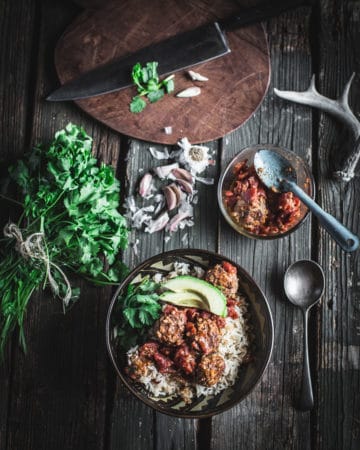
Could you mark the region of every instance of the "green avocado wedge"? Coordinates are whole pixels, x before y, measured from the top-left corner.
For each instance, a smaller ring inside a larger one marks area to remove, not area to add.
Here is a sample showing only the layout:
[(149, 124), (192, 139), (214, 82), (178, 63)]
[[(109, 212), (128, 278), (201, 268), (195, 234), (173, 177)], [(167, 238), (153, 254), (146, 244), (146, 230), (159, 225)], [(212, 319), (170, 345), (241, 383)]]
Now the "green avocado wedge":
[(226, 298), (224, 294), (217, 288), (211, 284), (201, 279), (190, 276), (179, 276), (169, 280), (162, 284), (162, 288), (166, 289), (167, 291), (160, 295), (160, 300), (171, 303), (178, 306), (182, 306), (193, 307), (205, 310), (217, 315), (224, 317), (227, 315)]

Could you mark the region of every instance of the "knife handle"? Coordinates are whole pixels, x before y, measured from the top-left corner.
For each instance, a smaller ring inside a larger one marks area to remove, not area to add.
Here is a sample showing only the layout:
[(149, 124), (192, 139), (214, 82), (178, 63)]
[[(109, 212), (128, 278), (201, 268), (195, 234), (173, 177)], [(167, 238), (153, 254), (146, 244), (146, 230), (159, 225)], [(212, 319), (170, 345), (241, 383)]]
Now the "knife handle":
[(259, 22), (281, 14), (286, 11), (301, 6), (309, 6), (312, 4), (312, 0), (278, 0), (276, 1), (268, 2), (244, 9), (239, 15), (229, 17), (217, 21), (221, 28), (226, 31), (230, 31), (238, 28), (244, 26)]

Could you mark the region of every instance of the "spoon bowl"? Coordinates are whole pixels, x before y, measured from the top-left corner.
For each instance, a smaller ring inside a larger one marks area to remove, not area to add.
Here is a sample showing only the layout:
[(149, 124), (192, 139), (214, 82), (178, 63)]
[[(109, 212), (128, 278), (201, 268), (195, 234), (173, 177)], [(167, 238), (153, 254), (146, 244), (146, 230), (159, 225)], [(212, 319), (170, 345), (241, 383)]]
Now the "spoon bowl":
[(313, 261), (309, 260), (300, 260), (291, 265), (286, 271), (284, 281), (284, 287), (287, 298), (296, 306), (303, 308), (311, 307), (318, 302), (323, 293), (324, 287), (324, 274), (320, 265)]
[(267, 188), (280, 192), (285, 192), (285, 187), (283, 181), (286, 180), (296, 183), (297, 179), (296, 171), (288, 160), (271, 150), (263, 149), (257, 152), (254, 158), (254, 166), (258, 176)]
[(284, 288), (287, 296), (291, 303), (301, 308), (303, 314), (304, 330), (304, 360), (303, 367), (302, 384), (298, 408), (303, 411), (307, 411), (313, 408), (314, 402), (309, 360), (308, 339), (308, 315), (310, 308), (318, 302), (323, 294), (325, 283), (325, 279), (323, 271), (320, 265), (313, 261), (309, 260), (299, 260), (291, 265), (287, 270), (284, 277)]

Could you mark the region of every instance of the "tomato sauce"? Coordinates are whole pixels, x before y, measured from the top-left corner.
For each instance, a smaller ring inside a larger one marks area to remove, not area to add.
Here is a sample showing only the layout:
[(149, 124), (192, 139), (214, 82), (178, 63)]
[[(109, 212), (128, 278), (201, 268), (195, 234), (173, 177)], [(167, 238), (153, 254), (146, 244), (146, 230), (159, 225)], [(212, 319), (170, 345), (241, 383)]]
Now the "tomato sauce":
[(223, 192), (223, 201), (231, 218), (238, 224), (251, 233), (259, 235), (272, 235), (281, 234), (292, 228), (299, 222), (301, 201), (291, 192), (281, 193), (274, 192), (263, 184), (257, 175), (254, 166), (247, 166), (247, 159), (235, 165), (234, 170), (234, 179), (228, 189)]

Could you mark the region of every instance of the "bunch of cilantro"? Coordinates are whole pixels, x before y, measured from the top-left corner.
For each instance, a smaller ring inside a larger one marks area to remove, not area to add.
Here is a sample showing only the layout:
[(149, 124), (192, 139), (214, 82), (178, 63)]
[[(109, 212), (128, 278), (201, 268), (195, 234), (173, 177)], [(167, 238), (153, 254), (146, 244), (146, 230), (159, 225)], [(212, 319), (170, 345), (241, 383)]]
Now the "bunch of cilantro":
[(165, 94), (174, 91), (174, 80), (173, 82), (174, 75), (171, 75), (160, 82), (157, 71), (158, 63), (156, 62), (148, 62), (145, 67), (142, 67), (140, 63), (135, 64), (132, 70), (132, 79), (138, 90), (138, 95), (134, 96), (130, 104), (130, 111), (134, 113), (139, 113), (145, 108), (147, 104), (143, 97), (146, 97), (150, 103), (158, 102)]
[[(112, 167), (104, 164), (98, 165), (91, 152), (92, 140), (81, 127), (70, 124), (65, 129), (56, 133), (54, 139), (47, 148), (40, 145), (9, 169), (10, 177), (23, 192), (22, 214), (18, 223), (24, 239), (33, 233), (39, 232), (44, 233), (44, 240), (49, 261), (58, 266), (67, 276), (71, 273), (81, 275), (97, 284), (111, 284), (119, 282), (123, 277), (127, 269), (117, 257), (120, 250), (126, 248), (128, 241), (128, 232), (125, 218), (118, 212), (120, 187)], [(17, 250), (15, 239), (1, 239), (0, 256), (0, 348), (2, 354), (9, 336), (15, 328), (19, 327), (19, 339), (21, 347), (26, 351), (26, 346), (23, 325), (26, 309), (32, 293), (39, 287), (45, 287), (48, 283), (46, 268), (43, 261), (22, 257)], [(67, 287), (59, 271), (53, 270), (52, 274), (59, 286), (59, 294), (63, 295)], [(79, 296), (79, 288), (72, 288), (72, 302)]]
[(123, 349), (127, 350), (144, 340), (149, 329), (160, 316), (161, 310), (161, 305), (159, 302), (159, 296), (156, 292), (161, 285), (146, 277), (138, 284), (129, 284), (126, 291), (125, 295), (118, 297), (115, 307), (114, 322), (115, 335), (119, 344)]

